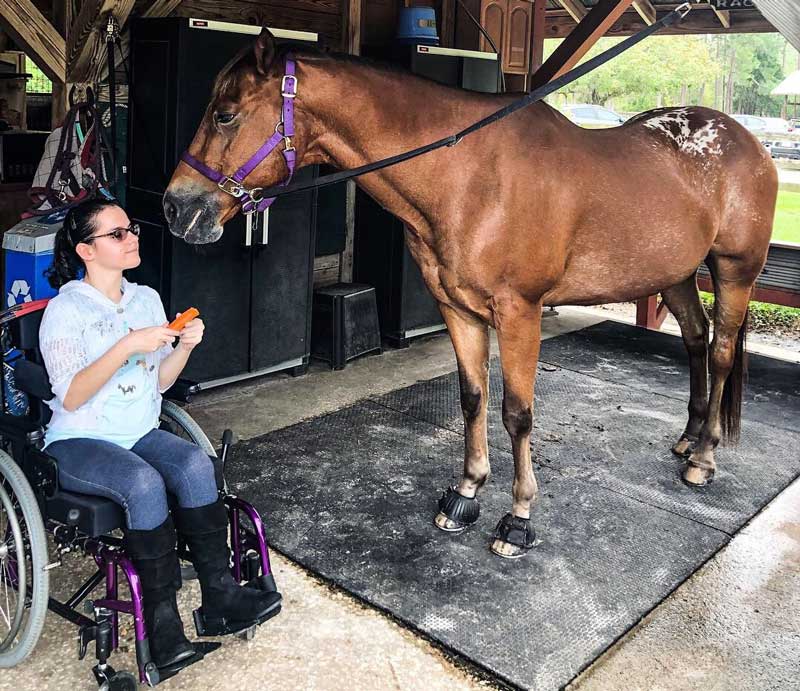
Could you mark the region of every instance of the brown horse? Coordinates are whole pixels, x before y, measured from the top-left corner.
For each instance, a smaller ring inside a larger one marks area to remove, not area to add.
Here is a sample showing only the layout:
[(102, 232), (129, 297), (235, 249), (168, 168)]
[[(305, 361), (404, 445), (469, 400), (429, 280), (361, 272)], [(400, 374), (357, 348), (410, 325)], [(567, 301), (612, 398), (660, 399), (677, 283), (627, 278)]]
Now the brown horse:
[[(643, 114), (612, 130), (583, 130), (541, 102), (465, 138), (461, 143), (357, 179), (357, 184), (405, 223), (407, 243), (446, 321), (457, 359), (465, 433), (464, 477), (440, 501), (436, 524), (445, 531), (460, 531), (478, 518), (477, 492), (489, 475), (487, 436), (489, 325), (497, 331), (504, 383), (503, 422), (511, 438), (515, 465), (512, 510), (498, 523), (491, 549), (504, 557), (522, 556), (534, 543), (529, 511), (538, 489), (531, 462), (532, 406), (540, 343), (542, 305), (590, 305), (631, 300), (659, 292), (680, 325), (690, 361), (689, 422), (672, 450), (686, 459), (683, 480), (698, 487), (714, 478), (714, 451), (722, 436), (738, 437), (748, 300), (768, 252), (777, 192), (777, 171), (758, 139), (726, 115), (701, 107), (661, 109)], [(293, 53), (297, 77), (295, 145), (298, 165), (328, 163), (345, 170), (420, 146), (459, 130), (511, 102), (514, 97), (485, 95), (448, 88), (398, 70), (351, 58), (301, 51)], [(230, 175), (258, 149), (280, 119), (285, 58), (266, 29), (251, 50), (241, 53), (218, 77), (210, 104), (189, 149), (194, 158)], [(223, 224), (239, 211), (237, 200), (183, 162), (175, 171), (163, 201), (172, 233), (194, 244), (219, 239)], [(716, 284), (716, 304), (709, 365), (709, 325), (697, 292), (695, 271), (705, 260)], [(247, 186), (276, 184), (287, 176), (285, 157), (275, 154), (263, 161), (246, 179)]]

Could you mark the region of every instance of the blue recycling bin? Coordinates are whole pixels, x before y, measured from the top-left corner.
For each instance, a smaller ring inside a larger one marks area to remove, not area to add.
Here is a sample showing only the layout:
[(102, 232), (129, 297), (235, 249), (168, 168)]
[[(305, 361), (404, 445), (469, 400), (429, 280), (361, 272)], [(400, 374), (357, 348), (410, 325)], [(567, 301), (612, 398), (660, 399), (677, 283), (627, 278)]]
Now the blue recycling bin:
[(5, 307), (54, 296), (58, 292), (51, 287), (44, 276), (44, 271), (52, 265), (55, 234), (63, 225), (64, 211), (45, 216), (26, 219), (20, 222), (3, 235)]
[[(6, 308), (19, 304), (52, 297), (58, 292), (49, 285), (44, 273), (52, 264), (55, 235), (64, 222), (65, 210), (46, 215), (23, 220), (6, 232), (3, 237), (4, 263), (4, 300)], [(2, 348), (3, 362), (3, 393), (6, 412), (17, 415), (26, 414), (28, 407), (27, 397), (16, 389), (13, 376), (14, 364), (21, 354), (4, 343)]]

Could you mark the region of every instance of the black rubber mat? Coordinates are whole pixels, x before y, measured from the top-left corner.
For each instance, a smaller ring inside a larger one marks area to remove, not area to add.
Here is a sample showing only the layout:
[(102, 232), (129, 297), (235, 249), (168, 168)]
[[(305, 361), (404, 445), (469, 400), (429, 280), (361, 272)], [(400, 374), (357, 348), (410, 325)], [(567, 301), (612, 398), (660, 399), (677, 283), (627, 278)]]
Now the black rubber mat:
[[(686, 402), (675, 398), (560, 368), (545, 364), (538, 368), (532, 455), (537, 465), (546, 465), (563, 476), (581, 478), (732, 534), (800, 473), (800, 433), (747, 419), (743, 425), (739, 446), (718, 448), (715, 455), (718, 466), (715, 482), (702, 490), (689, 489), (680, 480), (681, 463), (669, 449), (679, 437), (687, 420)], [(463, 429), (456, 372), (388, 394), (376, 400), (391, 409), (460, 433)], [(489, 417), (490, 463), (495, 450), (511, 451), (510, 441), (501, 420), (502, 382), (498, 359), (491, 362)], [(458, 468), (461, 456), (455, 456), (454, 467)]]
[[(664, 333), (610, 321), (605, 321), (590, 327), (542, 342), (541, 361), (552, 363), (605, 380), (648, 391), (656, 391), (665, 395), (688, 401), (688, 357), (681, 338)], [(796, 364), (754, 354), (749, 354), (749, 376), (743, 404), (743, 417), (800, 432), (800, 369)]]
[[(564, 686), (713, 554), (739, 526), (800, 473), (800, 434), (754, 421), (745, 423), (743, 443), (737, 449), (720, 449), (717, 482), (702, 491), (691, 491), (677, 481), (680, 465), (668, 450), (685, 422), (685, 403), (678, 394), (662, 395), (655, 384), (648, 390), (644, 370), (626, 365), (628, 381), (589, 375), (545, 364), (539, 372), (534, 453), (540, 493), (533, 519), (541, 542), (524, 560), (508, 562), (487, 551), (495, 523), (509, 509), (513, 462), (499, 415), (500, 379), (496, 361), (492, 368), (490, 439), (493, 476), (481, 494), (482, 514), (477, 524), (460, 536), (439, 532), (432, 523), (440, 490), (458, 474), (464, 451), (456, 374), (446, 375), (234, 446), (227, 469), (230, 485), (264, 512), (272, 545), (298, 562), (402, 620), (508, 682), (523, 688), (552, 689)], [(547, 341), (548, 358), (564, 365), (577, 347), (574, 333)], [(584, 362), (599, 361), (593, 349), (603, 346), (587, 339)]]

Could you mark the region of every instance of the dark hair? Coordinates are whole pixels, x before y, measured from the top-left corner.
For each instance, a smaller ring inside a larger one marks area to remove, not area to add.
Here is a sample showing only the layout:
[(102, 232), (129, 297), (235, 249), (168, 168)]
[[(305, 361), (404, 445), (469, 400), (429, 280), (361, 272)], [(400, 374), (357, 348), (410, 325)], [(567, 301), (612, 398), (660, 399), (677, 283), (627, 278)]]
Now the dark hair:
[(102, 199), (89, 199), (81, 202), (68, 210), (62, 226), (57, 232), (55, 239), (53, 263), (43, 274), (53, 288), (58, 289), (69, 281), (76, 279), (85, 265), (76, 252), (76, 246), (95, 232), (95, 217), (104, 209), (110, 207), (121, 207), (116, 200)]

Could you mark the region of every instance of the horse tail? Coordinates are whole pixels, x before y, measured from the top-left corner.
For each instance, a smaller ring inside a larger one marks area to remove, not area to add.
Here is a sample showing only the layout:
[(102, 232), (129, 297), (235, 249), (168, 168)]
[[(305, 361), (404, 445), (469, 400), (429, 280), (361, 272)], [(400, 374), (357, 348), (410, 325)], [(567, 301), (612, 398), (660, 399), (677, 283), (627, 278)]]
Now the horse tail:
[(720, 416), (723, 437), (727, 443), (735, 443), (739, 441), (741, 425), (741, 405), (747, 374), (746, 334), (748, 329), (749, 313), (749, 308), (745, 313), (743, 322), (739, 330), (735, 350), (733, 366), (724, 384), (721, 401)]

